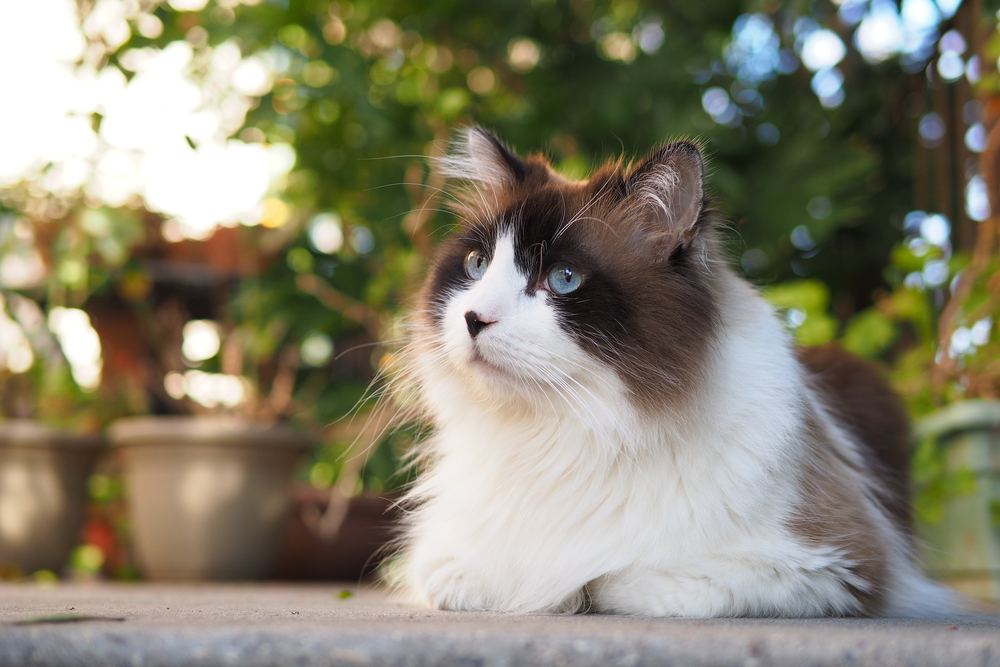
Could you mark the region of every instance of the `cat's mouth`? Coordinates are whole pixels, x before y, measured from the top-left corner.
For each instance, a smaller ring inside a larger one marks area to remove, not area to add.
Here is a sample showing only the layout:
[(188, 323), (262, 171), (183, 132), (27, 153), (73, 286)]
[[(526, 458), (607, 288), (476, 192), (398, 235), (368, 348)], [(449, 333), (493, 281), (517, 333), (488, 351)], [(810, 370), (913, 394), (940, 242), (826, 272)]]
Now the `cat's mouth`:
[(469, 366), (475, 369), (491, 374), (500, 374), (507, 375), (506, 371), (501, 367), (488, 359), (484, 356), (478, 345), (473, 344), (469, 360)]

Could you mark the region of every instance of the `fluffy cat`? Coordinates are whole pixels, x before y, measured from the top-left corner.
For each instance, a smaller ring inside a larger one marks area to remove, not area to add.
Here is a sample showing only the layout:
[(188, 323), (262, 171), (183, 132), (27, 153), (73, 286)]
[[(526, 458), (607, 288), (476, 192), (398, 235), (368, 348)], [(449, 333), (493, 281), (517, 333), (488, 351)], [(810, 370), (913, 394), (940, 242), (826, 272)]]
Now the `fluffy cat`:
[(420, 474), (407, 499), (411, 507), (402, 552), (405, 586), (425, 604), (444, 609), (513, 612), (601, 612), (653, 616), (933, 615), (956, 608), (951, 593), (924, 578), (914, 561), (907, 479), (907, 419), (896, 399), (870, 366), (834, 348), (796, 349), (773, 309), (723, 262), (703, 189), (703, 157), (694, 143), (674, 142), (634, 165), (610, 164), (585, 181), (570, 181), (555, 173), (539, 155), (521, 159), (485, 130), (467, 129), (441, 164), (445, 174), (462, 182), (453, 208), (462, 223), (439, 251), (414, 312), (407, 364), (433, 435), (417, 445)]

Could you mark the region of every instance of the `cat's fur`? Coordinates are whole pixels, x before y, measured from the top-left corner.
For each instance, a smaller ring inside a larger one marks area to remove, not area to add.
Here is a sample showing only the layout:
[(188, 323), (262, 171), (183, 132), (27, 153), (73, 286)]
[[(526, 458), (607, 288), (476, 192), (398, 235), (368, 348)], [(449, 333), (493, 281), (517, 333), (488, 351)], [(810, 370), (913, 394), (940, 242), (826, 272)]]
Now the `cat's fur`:
[[(407, 362), (434, 434), (418, 445), (420, 475), (408, 498), (412, 508), (404, 537), (405, 586), (435, 608), (519, 612), (588, 610), (654, 616), (930, 615), (955, 608), (951, 594), (926, 579), (914, 563), (906, 472), (907, 421), (896, 399), (870, 366), (834, 348), (797, 351), (772, 308), (721, 260), (703, 190), (703, 157), (694, 143), (674, 142), (633, 166), (612, 163), (585, 181), (570, 181), (554, 173), (541, 157), (518, 158), (485, 130), (468, 129), (442, 164), (446, 175), (464, 181), (454, 209), (463, 223), (441, 249), (420, 297)], [(556, 262), (566, 262), (585, 277), (578, 290), (560, 295), (551, 290), (547, 273)], [(480, 251), (490, 264), (480, 280), (470, 279), (465, 267), (470, 251)]]

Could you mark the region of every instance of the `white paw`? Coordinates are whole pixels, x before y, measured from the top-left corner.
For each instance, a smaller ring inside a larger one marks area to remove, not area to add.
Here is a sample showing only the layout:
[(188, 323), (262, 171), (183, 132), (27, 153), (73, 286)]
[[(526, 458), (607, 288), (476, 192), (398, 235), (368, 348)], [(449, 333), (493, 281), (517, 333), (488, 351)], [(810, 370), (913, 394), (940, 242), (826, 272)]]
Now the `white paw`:
[(481, 585), (477, 585), (474, 577), (454, 559), (448, 559), (430, 569), (428, 574), (424, 577), (421, 586), (425, 596), (431, 606), (439, 609), (468, 611), (489, 609)]
[(645, 572), (641, 573), (618, 573), (604, 576), (588, 584), (595, 608), (600, 612), (643, 616), (666, 617), (710, 617), (732, 614), (732, 597), (704, 577), (679, 577), (664, 573)]

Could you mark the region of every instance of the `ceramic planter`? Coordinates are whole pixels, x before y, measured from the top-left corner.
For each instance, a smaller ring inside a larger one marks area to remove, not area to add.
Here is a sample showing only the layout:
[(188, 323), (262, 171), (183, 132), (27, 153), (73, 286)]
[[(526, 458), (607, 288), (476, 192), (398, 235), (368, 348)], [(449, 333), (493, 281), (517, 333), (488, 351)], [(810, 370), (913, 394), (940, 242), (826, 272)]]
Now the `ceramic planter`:
[(143, 417), (120, 420), (109, 429), (109, 438), (121, 457), (138, 564), (146, 578), (165, 580), (234, 580), (263, 578), (271, 569), (289, 504), (289, 491), (294, 469), (312, 444), (308, 439), (287, 427), (264, 427), (247, 421), (214, 417)]
[(51, 428), (29, 420), (0, 421), (0, 567), (12, 567), (27, 574), (42, 569), (58, 571), (66, 564), (71, 550), (76, 543), (83, 521), (87, 498), (86, 479), (103, 446), (103, 440), (97, 436), (82, 436)]
[(977, 480), (975, 493), (952, 499), (945, 503), (943, 520), (932, 526), (918, 522), (918, 535), (924, 544), (923, 561), (938, 578), (968, 595), (993, 602), (1000, 601), (1000, 526), (997, 522), (1000, 499), (1000, 401), (969, 401), (955, 404), (938, 412), (921, 422), (916, 429), (918, 438), (934, 438), (943, 450), (948, 474), (963, 469), (971, 470)]

